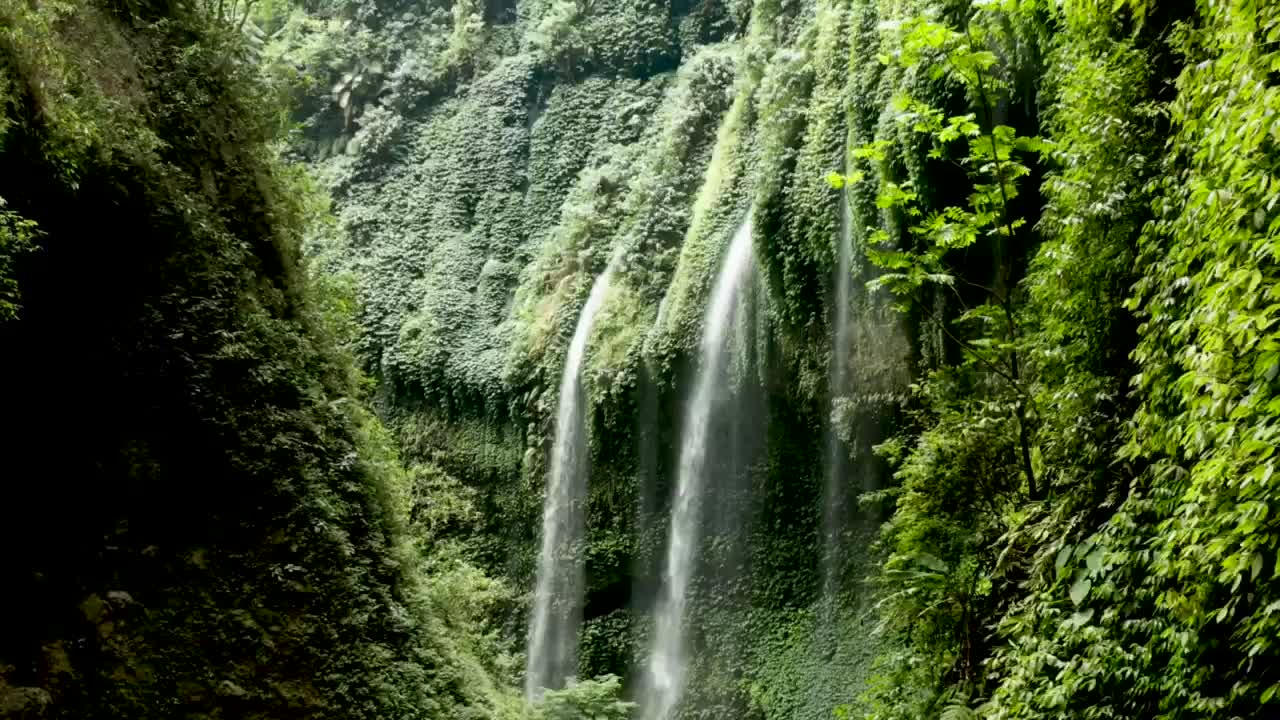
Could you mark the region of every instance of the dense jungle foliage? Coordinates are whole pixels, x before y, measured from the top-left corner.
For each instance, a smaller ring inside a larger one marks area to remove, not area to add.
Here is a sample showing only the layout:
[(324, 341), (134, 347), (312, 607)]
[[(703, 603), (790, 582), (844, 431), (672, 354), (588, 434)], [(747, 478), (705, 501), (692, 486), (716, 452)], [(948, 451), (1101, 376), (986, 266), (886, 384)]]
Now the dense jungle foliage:
[[(483, 622), (508, 591), (462, 559), (441, 529), (471, 523), (475, 511), (465, 494), (428, 469), (402, 464), (387, 431), (363, 403), (370, 391), (348, 348), (355, 335), (349, 290), (301, 262), (302, 237), (327, 221), (327, 204), (300, 167), (280, 163), (278, 140), (288, 121), (281, 90), (265, 82), (232, 8), (188, 3), (6, 2), (0, 4), (0, 273), (5, 458), (0, 536), (5, 574), (0, 639), (0, 716), (19, 718), (575, 717), (573, 707), (621, 708), (608, 681), (562, 692), (536, 708), (525, 708), (503, 682), (508, 661)], [(73, 416), (75, 431), (55, 430)]]
[[(737, 313), (745, 332), (711, 439), (712, 497), (684, 629), (692, 658), (680, 719), (1270, 718), (1280, 710), (1280, 479), (1274, 475), (1280, 414), (1280, 4), (1245, 0), (0, 0), (0, 342), (5, 470), (0, 485), (0, 718), (360, 718), (622, 720), (645, 708), (643, 673), (661, 577), (678, 449), (709, 296), (730, 236), (749, 221), (758, 272)], [(576, 680), (531, 702), (519, 696), (547, 470), (565, 353), (593, 280), (613, 261), (613, 282), (588, 342), (586, 597)]]

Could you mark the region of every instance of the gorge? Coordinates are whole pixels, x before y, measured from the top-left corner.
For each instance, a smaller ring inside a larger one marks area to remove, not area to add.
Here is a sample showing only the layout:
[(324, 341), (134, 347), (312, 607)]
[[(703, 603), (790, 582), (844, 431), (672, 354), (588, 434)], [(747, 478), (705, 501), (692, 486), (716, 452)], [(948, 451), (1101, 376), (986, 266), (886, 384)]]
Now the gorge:
[(1246, 0), (417, 0), (0, 0), (0, 377), (4, 381), (0, 494), (0, 718), (322, 718), (444, 720), (955, 720), (1268, 718), (1280, 702), (1280, 534), (1275, 450), (1280, 430), (1280, 5)]

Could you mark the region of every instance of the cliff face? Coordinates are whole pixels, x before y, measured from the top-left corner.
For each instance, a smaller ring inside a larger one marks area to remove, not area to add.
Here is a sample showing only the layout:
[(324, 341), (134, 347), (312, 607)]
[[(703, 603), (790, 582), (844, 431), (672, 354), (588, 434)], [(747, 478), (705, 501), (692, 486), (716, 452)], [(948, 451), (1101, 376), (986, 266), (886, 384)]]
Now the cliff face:
[(311, 280), (300, 261), (301, 237), (316, 209), (298, 172), (277, 164), (268, 146), (279, 122), (270, 109), (279, 106), (234, 25), (191, 3), (5, 2), (0, 2), (0, 231), (7, 308), (0, 320), (3, 470), (0, 486), (0, 596), (0, 717), (105, 718), (466, 717), (487, 707), (486, 676), (462, 644), (467, 632), (430, 600), (405, 532), (412, 489), (380, 424), (359, 407), (355, 368), (340, 339), (349, 326), (340, 292)]
[[(860, 455), (851, 483), (874, 487), (884, 472), (869, 451), (893, 413), (914, 362), (902, 321), (862, 285), (872, 274), (857, 250), (846, 346), (849, 381), (833, 425), (828, 390), (837, 258), (841, 237), (860, 244), (864, 227), (881, 223), (873, 194), (859, 196), (847, 215), (825, 176), (844, 167), (844, 149), (872, 138), (895, 85), (862, 65), (852, 44), (875, 29), (875, 10), (855, 3), (771, 2), (596, 2), (455, 3), (427, 9), (394, 4), (351, 3), (279, 21), (278, 56), (297, 62), (300, 48), (316, 47), (298, 82), (308, 100), (298, 148), (315, 163), (336, 199), (337, 232), (310, 246), (332, 272), (352, 275), (361, 292), (362, 353), (382, 383), (381, 408), (406, 453), (479, 490), (486, 528), (469, 542), (475, 559), (521, 588), (531, 588), (542, 493), (562, 362), (587, 290), (615, 252), (621, 252), (620, 271), (591, 336), (586, 372), (591, 456), (586, 611), (581, 674), (632, 672), (647, 640), (649, 608), (659, 572), (686, 390), (707, 296), (729, 237), (753, 213), (758, 260), (748, 381), (737, 421), (713, 430), (723, 487), (697, 599), (705, 625), (696, 630), (699, 706), (708, 711), (828, 714), (834, 705), (856, 697), (870, 646), (816, 637), (821, 578), (825, 436), (843, 435), (839, 453)], [(836, 521), (850, 540), (837, 572), (848, 580), (847, 621), (856, 624), (857, 587), (874, 525), (847, 508)], [(510, 637), (523, 639), (526, 605), (517, 605), (506, 619)]]

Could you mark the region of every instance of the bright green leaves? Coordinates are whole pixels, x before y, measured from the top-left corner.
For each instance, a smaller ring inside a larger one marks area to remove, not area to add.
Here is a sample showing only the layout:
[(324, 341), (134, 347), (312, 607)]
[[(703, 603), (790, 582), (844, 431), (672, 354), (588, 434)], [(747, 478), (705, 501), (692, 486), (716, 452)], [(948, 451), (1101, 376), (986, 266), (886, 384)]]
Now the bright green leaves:
[(980, 133), (980, 128), (975, 119), (975, 114), (969, 114), (948, 118), (945, 127), (940, 127), (935, 133), (939, 142), (944, 144), (949, 143), (962, 137), (969, 138), (977, 137)]
[(1075, 580), (1070, 587), (1069, 594), (1072, 603), (1077, 606), (1081, 605), (1087, 597), (1089, 592), (1092, 588), (1092, 581), (1087, 573), (1083, 571), (1077, 571)]
[[(1049, 150), (1061, 166), (1047, 182), (1051, 200), (1046, 226), (1053, 232), (1030, 289), (1038, 308), (1058, 308), (1059, 320), (1042, 323), (1036, 334), (1062, 348), (1039, 360), (1056, 381), (1073, 387), (1089, 376), (1078, 366), (1094, 357), (1107, 329), (1094, 308), (1113, 306), (1131, 266), (1137, 279), (1128, 307), (1139, 316), (1133, 387), (1138, 406), (1121, 452), (1097, 458), (1126, 473), (1148, 468), (1137, 480), (1125, 479), (1123, 502), (1099, 534), (1107, 552), (1056, 549), (1054, 591), (1031, 603), (1019, 622), (1063, 617), (1042, 640), (1023, 642), (1011, 634), (1000, 663), (1009, 678), (994, 699), (1000, 718), (1044, 717), (1044, 697), (1063, 696), (1059, 717), (1247, 717), (1274, 700), (1274, 679), (1256, 671), (1276, 658), (1280, 588), (1273, 577), (1276, 547), (1274, 449), (1280, 434), (1275, 365), (1280, 344), (1272, 290), (1280, 279), (1274, 254), (1280, 237), (1275, 221), (1274, 149), (1280, 94), (1273, 81), (1276, 51), (1256, 39), (1280, 26), (1280, 8), (1242, 1), (1205, 5), (1170, 37), (1185, 63), (1168, 113), (1142, 97), (1150, 82), (1150, 61), (1128, 41), (1106, 40), (1121, 29), (1106, 9), (1068, 3), (1065, 20), (1071, 32), (1051, 119), (1055, 143)], [(1063, 393), (1054, 395), (1053, 421), (1100, 406)], [(1154, 214), (1131, 257), (1113, 237), (1133, 243), (1148, 209)], [(1046, 673), (1039, 647), (1064, 662)], [(1146, 4), (1131, 4), (1130, 14), (1139, 24), (1147, 17)], [(1173, 121), (1158, 137), (1150, 129), (1161, 115)], [(1157, 144), (1168, 147), (1163, 168), (1155, 165)], [(1201, 665), (1212, 641), (1213, 671)], [(1096, 609), (1087, 622), (1075, 618)]]
[[(917, 272), (898, 276), (895, 280), (911, 281), (889, 283), (896, 293), (903, 294), (936, 277), (950, 277), (950, 273), (942, 272), (943, 256), (949, 251), (967, 247), (984, 235), (1012, 238), (1026, 220), (1012, 215), (1008, 204), (1018, 197), (1018, 181), (1030, 174), (1030, 168), (1019, 158), (1043, 152), (1048, 145), (1038, 138), (1020, 135), (1009, 125), (995, 125), (984, 131), (973, 112), (947, 117), (942, 111), (904, 93), (899, 93), (894, 100), (897, 121), (932, 139), (933, 144), (927, 155), (939, 161), (952, 156), (949, 146), (963, 141), (967, 152), (958, 162), (970, 172), (973, 190), (968, 198), (969, 208), (951, 206), (930, 213), (923, 221), (909, 228), (924, 249), (914, 255), (924, 267)], [(897, 211), (909, 218), (920, 218), (925, 212), (918, 205), (919, 196), (909, 182), (900, 184), (885, 179), (875, 200), (878, 208)], [(853, 158), (884, 163), (892, 145), (890, 141), (881, 139), (854, 149)], [(840, 177), (833, 173), (827, 177), (833, 187), (840, 188), (834, 181)], [(903, 270), (900, 262), (881, 268)], [(874, 264), (885, 255), (870, 255)], [(974, 67), (981, 67), (984, 63), (975, 61)]]
[(573, 682), (565, 689), (548, 691), (531, 710), (530, 720), (626, 720), (637, 704), (621, 700), (621, 681), (617, 676), (607, 675), (596, 679)]
[[(882, 183), (875, 201), (878, 208), (897, 212), (907, 218), (920, 221), (909, 228), (913, 236), (928, 241), (920, 244), (924, 249), (917, 251), (891, 249), (889, 235), (883, 230), (872, 231), (866, 252), (868, 259), (883, 271), (869, 284), (871, 288), (887, 288), (896, 295), (908, 297), (927, 284), (953, 284), (954, 278), (943, 259), (947, 251), (966, 247), (974, 242), (977, 237), (973, 215), (958, 207), (949, 207), (921, 219), (923, 211), (918, 202), (919, 195), (910, 182), (900, 184), (886, 181)], [(868, 155), (882, 152), (881, 148), (866, 148)]]
[(962, 31), (937, 20), (935, 16), (917, 15), (904, 21), (880, 23), (881, 32), (893, 35), (897, 39), (896, 53), (880, 53), (878, 59), (883, 64), (898, 64), (904, 67), (924, 69), (934, 81), (949, 75), (972, 87), (984, 84), (993, 90), (1000, 83), (993, 71), (999, 60), (993, 49), (986, 44), (987, 32), (985, 21), (1000, 17), (1005, 11), (990, 2), (978, 6), (979, 12), (973, 21)]
[[(1147, 549), (1129, 542), (1087, 541), (1127, 490), (1113, 452), (1121, 445), (1128, 338), (1115, 332), (1135, 267), (1130, 249), (1147, 216), (1150, 159), (1164, 139), (1149, 131), (1160, 110), (1144, 99), (1151, 86), (1145, 55), (1109, 38), (1117, 22), (1103, 6), (1088, 23), (1073, 18), (1058, 25), (1061, 9), (1001, 0), (974, 4), (966, 27), (925, 2), (909, 6), (920, 18), (882, 23), (879, 62), (903, 77), (882, 122), (893, 127), (851, 153), (878, 183), (877, 204), (895, 232), (870, 232), (870, 260), (882, 273), (876, 284), (893, 290), (921, 316), (944, 302), (950, 311), (940, 332), (961, 358), (937, 369), (917, 386), (922, 430), (900, 445), (898, 510), (887, 531), (898, 591), (910, 580), (920, 589), (881, 607), (882, 617), (899, 618), (910, 649), (893, 662), (937, 683), (919, 690), (934, 703), (909, 704), (910, 692), (883, 693), (876, 718), (936, 717), (946, 683), (973, 683), (978, 697), (999, 693), (979, 714), (999, 718), (1143, 716), (1143, 692), (1099, 702), (1101, 689), (1155, 650), (1116, 645), (1114, 601), (1140, 573)], [(944, 559), (953, 574), (969, 568), (996, 587), (978, 622), (1000, 628), (1000, 640), (982, 675), (965, 675), (964, 604), (939, 602), (941, 579), (916, 559), (924, 552)], [(1039, 248), (1030, 275), (1020, 280), (1015, 267), (975, 273), (967, 263), (975, 252), (1022, 253)], [(1037, 91), (1052, 143), (1009, 107)], [(1029, 90), (1023, 73), (1047, 71), (1052, 80)], [(1038, 190), (1048, 204), (1044, 219), (1026, 210)], [(1051, 59), (1027, 49), (1042, 41), (1056, 45)], [(971, 498), (953, 495), (958, 474)], [(921, 672), (942, 665), (947, 679)], [(969, 182), (957, 193), (957, 168)], [(1027, 184), (1040, 175), (1048, 178), (1040, 189)]]
[(876, 206), (882, 209), (898, 209), (909, 216), (918, 216), (922, 210), (915, 205), (918, 195), (909, 181), (902, 184), (891, 182), (884, 182), (881, 186), (880, 192), (876, 198)]
[[(1228, 3), (1204, 10), (1204, 30), (1182, 36), (1182, 52), (1205, 59), (1183, 72), (1172, 112), (1177, 130), (1169, 145), (1181, 172), (1162, 181), (1159, 214), (1142, 241), (1149, 272), (1136, 289), (1133, 306), (1148, 318), (1135, 357), (1144, 365), (1139, 386), (1145, 398), (1131, 452), (1159, 458), (1169, 452), (1189, 467), (1161, 508), (1166, 517), (1160, 532), (1161, 561), (1153, 564), (1154, 580), (1186, 587), (1179, 595), (1196, 601), (1169, 603), (1185, 630), (1196, 633), (1207, 624), (1227, 624), (1238, 651), (1254, 655), (1264, 650), (1252, 641), (1280, 633), (1280, 623), (1268, 614), (1253, 614), (1253, 608), (1275, 598), (1279, 590), (1263, 573), (1279, 539), (1268, 517), (1276, 495), (1272, 458), (1280, 433), (1278, 391), (1272, 381), (1280, 343), (1273, 289), (1280, 278), (1275, 262), (1280, 229), (1271, 217), (1280, 190), (1272, 177), (1280, 90), (1252, 80), (1273, 71), (1279, 52), (1255, 44), (1254, 34), (1280, 25), (1280, 9), (1259, 9), (1249, 3)], [(1221, 591), (1233, 598), (1230, 606), (1210, 604), (1206, 599)], [(1248, 589), (1252, 603), (1240, 604), (1238, 597)]]
[(942, 132), (944, 125), (956, 125), (965, 118), (951, 118), (949, 122), (944, 122), (944, 113), (925, 102), (917, 100), (904, 92), (900, 92), (894, 99), (893, 108), (897, 114), (895, 119), (900, 123), (910, 127), (916, 132), (935, 135)]
[(0, 196), (0, 323), (17, 318), (20, 305), (20, 293), (17, 281), (13, 276), (15, 259), (20, 255), (34, 250), (36, 240), (40, 234), (36, 223), (6, 209), (6, 202)]
[(892, 54), (882, 53), (877, 56), (882, 65), (897, 64), (906, 67), (923, 67), (935, 77), (940, 77), (944, 70), (943, 63), (954, 63), (956, 58), (964, 58), (965, 67), (976, 67), (976, 63), (968, 60), (971, 55), (963, 34), (942, 23), (923, 15), (917, 15), (901, 21), (888, 21), (880, 23), (879, 28), (882, 34), (896, 37), (897, 46)]
[(854, 185), (863, 181), (864, 177), (863, 173), (859, 171), (855, 171), (847, 175), (842, 175), (835, 172), (831, 172), (826, 176), (826, 180), (829, 186), (833, 189), (839, 190), (843, 189), (847, 186)]
[(977, 239), (980, 217), (957, 206), (952, 206), (931, 214), (919, 224), (912, 227), (912, 232), (918, 237), (926, 238), (933, 247), (944, 251), (968, 247)]
[[(927, 207), (911, 181), (895, 182), (888, 158), (910, 152), (881, 137), (854, 150), (853, 159), (878, 163), (881, 180), (876, 206), (908, 224), (910, 244), (906, 248), (873, 247), (867, 257), (884, 272), (870, 284), (872, 288), (885, 287), (897, 295), (917, 304), (927, 285), (953, 286), (957, 274), (947, 258), (986, 237), (997, 247), (1010, 244), (1027, 222), (1010, 205), (1019, 195), (1018, 182), (1030, 174), (1027, 157), (1040, 153), (1046, 145), (1037, 138), (1019, 135), (1013, 127), (995, 122), (995, 104), (1005, 100), (994, 53), (985, 43), (996, 36), (988, 34), (984, 22), (999, 26), (1003, 19), (979, 12), (962, 33), (923, 15), (880, 25), (886, 43), (899, 51), (888, 59), (910, 72), (927, 66), (934, 79), (946, 78), (965, 86), (976, 111), (953, 115), (901, 88), (895, 95), (892, 106), (896, 123), (930, 139), (929, 158), (935, 162), (951, 161), (965, 169), (971, 188), (966, 207), (950, 205), (936, 209)], [(1004, 380), (1016, 399), (1010, 408), (1019, 425), (1020, 451), (1029, 494), (1038, 499), (1029, 427), (1030, 417), (1017, 348), (1018, 333), (1006, 255), (991, 292), (1000, 312), (988, 314), (999, 323), (983, 323), (974, 337), (949, 337), (976, 363)], [(889, 235), (871, 232), (872, 244), (887, 244)]]

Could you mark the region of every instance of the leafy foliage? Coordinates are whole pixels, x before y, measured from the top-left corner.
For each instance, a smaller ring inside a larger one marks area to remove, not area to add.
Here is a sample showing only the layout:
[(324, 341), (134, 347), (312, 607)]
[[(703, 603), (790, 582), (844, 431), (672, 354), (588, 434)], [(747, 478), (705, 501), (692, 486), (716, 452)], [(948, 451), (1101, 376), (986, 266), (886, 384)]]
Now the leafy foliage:
[(533, 720), (627, 720), (636, 704), (619, 700), (620, 682), (619, 677), (610, 675), (593, 680), (574, 683), (562, 690), (548, 691), (535, 706), (532, 716)]
[[(990, 181), (975, 177), (967, 208), (941, 205), (909, 183), (882, 180), (881, 206), (909, 219), (912, 244), (873, 253), (873, 260), (894, 272), (883, 279), (914, 298), (925, 283), (982, 283), (971, 269), (949, 267), (952, 247), (1019, 236), (1018, 222), (990, 229), (1017, 196), (1004, 186), (1004, 162), (1017, 150), (1043, 153), (1045, 211), (1035, 224), (1035, 253), (1015, 287), (995, 276), (996, 311), (962, 311), (947, 338), (961, 353), (921, 382), (914, 430), (883, 449), (898, 464), (895, 514), (884, 530), (891, 554), (880, 576), (887, 587), (879, 608), (886, 628), (904, 647), (881, 658), (885, 676), (870, 698), (875, 718), (953, 714), (955, 696), (985, 717), (1261, 717), (1274, 694), (1266, 660), (1270, 594), (1264, 560), (1252, 558), (1267, 536), (1262, 523), (1270, 449), (1246, 439), (1269, 437), (1266, 403), (1270, 357), (1266, 300), (1269, 185), (1249, 178), (1268, 164), (1264, 123), (1274, 88), (1249, 79), (1274, 59), (1250, 40), (1275, 29), (1273, 13), (1239, 5), (1201, 5), (1190, 18), (1136, 4), (1121, 14), (1087, 4), (987, 3), (962, 19), (968, 31), (951, 30), (941, 10), (925, 6), (880, 28), (899, 35), (881, 60), (931, 70), (936, 81), (958, 74), (977, 116), (904, 100), (897, 114), (944, 144), (990, 134), (991, 151), (960, 160), (970, 168), (985, 167)], [(1045, 142), (1020, 140), (1017, 131), (984, 128), (979, 78), (1024, 76), (1010, 47), (1031, 46), (1049, 37)], [(886, 175), (900, 147), (888, 140), (859, 150)], [(1010, 399), (980, 371), (983, 367), (1021, 389)], [(1158, 89), (1162, 71), (1179, 76), (1172, 93)], [(1031, 504), (1020, 498), (1019, 468), (1031, 484)], [(1019, 397), (1031, 422), (1024, 445)], [(1035, 179), (1035, 163), (1007, 174)], [(993, 43), (999, 52), (976, 52), (974, 42)]]
[(32, 251), (34, 247), (33, 241), (38, 237), (38, 229), (35, 223), (5, 209), (4, 199), (0, 197), (0, 322), (16, 318), (20, 307), (20, 290), (12, 275), (14, 262), (20, 254)]
[[(9, 717), (353, 717), (483, 718), (491, 716), (502, 692), (492, 678), (505, 670), (487, 621), (503, 587), (449, 555), (432, 528), (411, 527), (421, 505), (447, 501), (445, 487), (419, 500), (385, 429), (362, 404), (364, 384), (350, 353), (352, 299), (338, 281), (312, 277), (302, 259), (302, 238), (323, 208), (300, 169), (280, 166), (271, 147), (280, 119), (275, 89), (263, 82), (243, 30), (244, 5), (232, 21), (200, 3), (32, 3), (0, 1), (0, 143), (4, 302), (21, 289), (21, 312), (0, 325), (6, 410), (1, 431), (8, 463), (0, 503), (15, 511), (0, 530), (6, 579), (0, 638), (0, 714)], [(75, 432), (57, 431), (73, 415)]]

